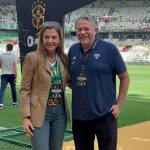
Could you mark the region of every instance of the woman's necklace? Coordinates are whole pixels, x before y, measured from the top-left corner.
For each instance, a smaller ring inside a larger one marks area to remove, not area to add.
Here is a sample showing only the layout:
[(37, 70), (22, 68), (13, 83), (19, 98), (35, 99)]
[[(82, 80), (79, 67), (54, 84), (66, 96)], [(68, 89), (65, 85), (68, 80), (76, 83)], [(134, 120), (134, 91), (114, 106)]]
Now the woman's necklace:
[(52, 58), (50, 55), (49, 60), (49, 61), (52, 65), (53, 64), (56, 62), (56, 56), (55, 54)]

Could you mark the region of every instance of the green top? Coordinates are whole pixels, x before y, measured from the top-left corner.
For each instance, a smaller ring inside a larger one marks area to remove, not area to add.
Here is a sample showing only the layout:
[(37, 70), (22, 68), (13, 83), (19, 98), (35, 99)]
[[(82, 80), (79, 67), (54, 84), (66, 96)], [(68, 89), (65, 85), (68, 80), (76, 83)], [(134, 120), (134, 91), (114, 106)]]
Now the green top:
[(49, 93), (49, 97), (47, 98), (52, 99), (56, 98), (57, 99), (62, 98), (63, 93), (62, 86), (62, 78), (61, 71), (57, 60), (56, 62), (52, 64), (49, 62), (48, 62), (51, 72), (51, 87)]

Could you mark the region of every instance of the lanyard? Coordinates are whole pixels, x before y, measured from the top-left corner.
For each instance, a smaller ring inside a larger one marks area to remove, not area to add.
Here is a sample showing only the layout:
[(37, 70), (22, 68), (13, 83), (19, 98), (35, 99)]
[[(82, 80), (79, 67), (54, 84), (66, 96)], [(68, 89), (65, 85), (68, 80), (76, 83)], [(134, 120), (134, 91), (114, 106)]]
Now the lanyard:
[(90, 54), (90, 52), (88, 53), (83, 53), (82, 55), (80, 51), (80, 57), (82, 62), (81, 67), (82, 70), (84, 70), (85, 64), (86, 63), (88, 58)]
[[(56, 62), (55, 62), (57, 66), (56, 67), (56, 74), (54, 71), (52, 67), (50, 62), (48, 60), (49, 68), (50, 66), (50, 71), (51, 71), (55, 79), (55, 81), (57, 77), (56, 77), (58, 69), (58, 59), (56, 54)], [(55, 65), (55, 64), (54, 63), (54, 65)]]
[(83, 67), (86, 62), (92, 50), (95, 46), (96, 44), (96, 39), (93, 44), (89, 50), (90, 51), (85, 53), (84, 51), (81, 55), (81, 51), (80, 53), (80, 57), (82, 61), (82, 65)]
[(82, 56), (80, 52), (80, 57), (82, 61), (82, 64), (85, 64), (89, 56), (89, 52), (87, 55), (87, 53), (83, 53)]

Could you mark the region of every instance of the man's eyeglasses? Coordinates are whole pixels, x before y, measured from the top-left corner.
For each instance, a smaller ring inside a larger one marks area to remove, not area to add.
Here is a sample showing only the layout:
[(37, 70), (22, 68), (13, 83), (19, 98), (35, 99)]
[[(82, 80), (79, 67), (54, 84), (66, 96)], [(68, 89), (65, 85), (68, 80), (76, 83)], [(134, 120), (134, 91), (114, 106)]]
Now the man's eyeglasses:
[(60, 23), (53, 21), (47, 21), (43, 23), (43, 26), (55, 26), (60, 27), (61, 26)]

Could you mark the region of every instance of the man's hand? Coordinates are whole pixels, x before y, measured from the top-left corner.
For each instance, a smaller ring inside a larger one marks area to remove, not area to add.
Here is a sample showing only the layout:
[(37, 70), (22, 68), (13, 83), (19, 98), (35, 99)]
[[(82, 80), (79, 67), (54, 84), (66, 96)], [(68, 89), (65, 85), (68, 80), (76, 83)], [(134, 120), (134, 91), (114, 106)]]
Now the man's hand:
[(120, 109), (118, 105), (116, 104), (117, 105), (113, 105), (110, 110), (111, 113), (112, 111), (112, 115), (113, 114), (115, 118), (118, 118), (120, 113)]

